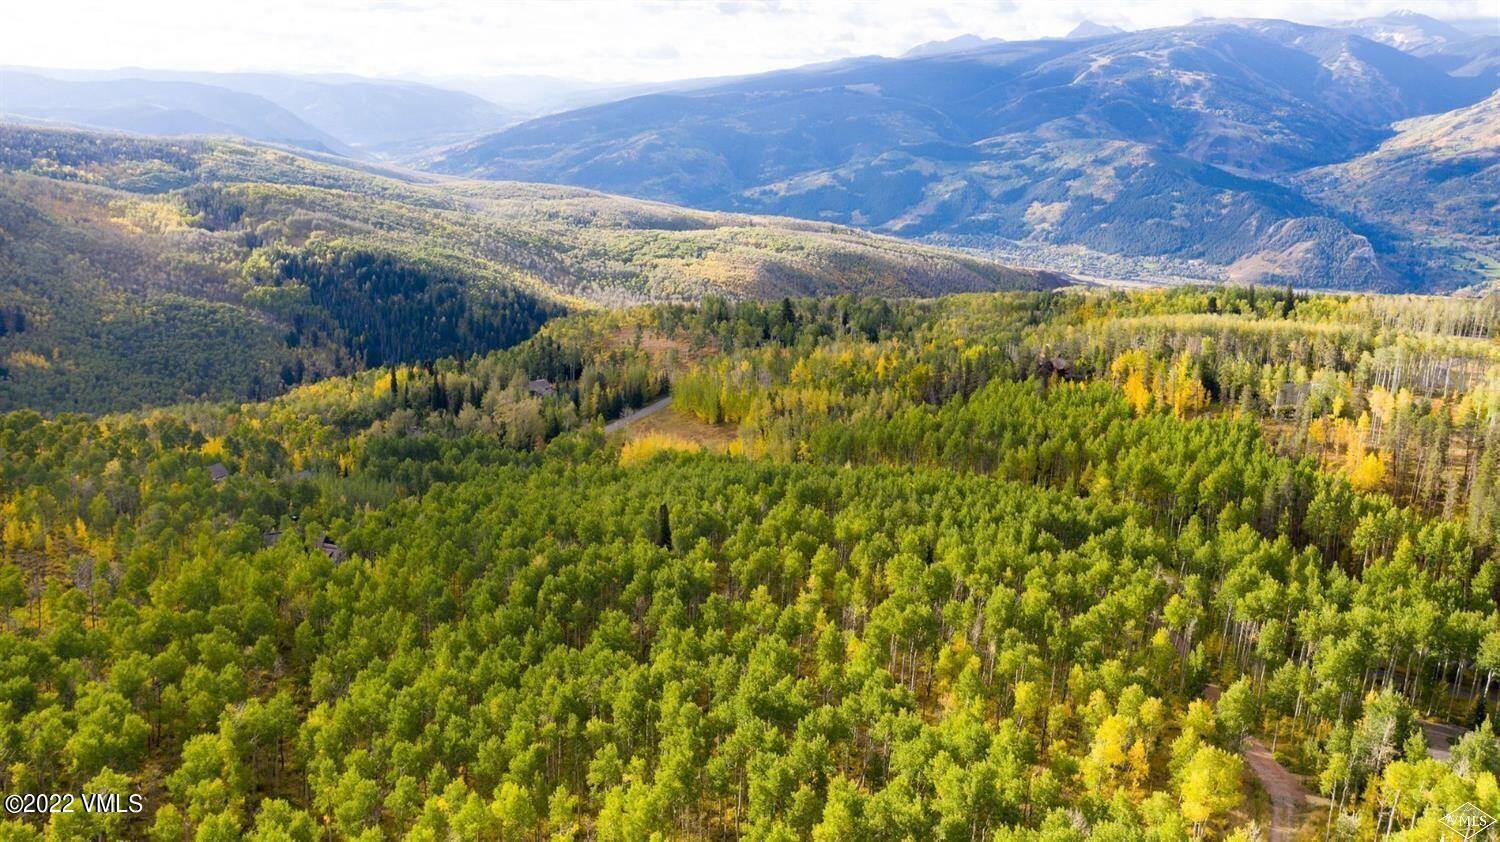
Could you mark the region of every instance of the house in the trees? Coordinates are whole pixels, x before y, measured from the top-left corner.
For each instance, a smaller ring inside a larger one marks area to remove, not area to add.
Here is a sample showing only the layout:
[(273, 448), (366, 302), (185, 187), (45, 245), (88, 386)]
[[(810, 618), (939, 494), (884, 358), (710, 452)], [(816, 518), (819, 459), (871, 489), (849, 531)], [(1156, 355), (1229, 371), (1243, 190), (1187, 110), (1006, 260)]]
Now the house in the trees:
[(540, 397), (549, 397), (556, 394), (556, 389), (547, 379), (532, 379), (527, 385), (528, 390), (532, 395)]
[[(325, 554), (335, 565), (340, 564), (347, 559), (347, 552), (335, 542), (325, 533), (320, 536), (313, 546)], [(270, 530), (262, 533), (262, 540), (265, 547), (275, 546), (279, 541), (282, 534), (282, 530)]]
[(211, 479), (214, 483), (222, 483), (229, 475), (229, 470), (221, 463), (216, 462), (208, 467), (208, 472)]
[(1070, 379), (1072, 374), (1071, 364), (1067, 359), (1059, 356), (1043, 357), (1038, 363), (1037, 374), (1039, 378), (1046, 379), (1055, 376), (1061, 379)]
[(1294, 383), (1288, 382), (1282, 384), (1278, 390), (1273, 402), (1272, 411), (1277, 414), (1285, 413), (1295, 413), (1305, 403), (1311, 392), (1311, 383)]
[(327, 555), (332, 562), (336, 565), (343, 563), (347, 557), (345, 550), (335, 543), (328, 535), (324, 534), (320, 538), (315, 546)]

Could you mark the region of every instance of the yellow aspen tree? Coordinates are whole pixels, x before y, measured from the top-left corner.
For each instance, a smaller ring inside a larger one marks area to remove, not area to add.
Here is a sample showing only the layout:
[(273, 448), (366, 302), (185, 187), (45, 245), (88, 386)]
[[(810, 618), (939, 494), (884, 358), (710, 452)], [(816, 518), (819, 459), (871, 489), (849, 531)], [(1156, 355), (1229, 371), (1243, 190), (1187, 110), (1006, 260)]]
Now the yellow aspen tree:
[(1378, 453), (1366, 453), (1350, 475), (1350, 482), (1352, 487), (1358, 491), (1369, 492), (1378, 491), (1384, 480), (1386, 471), (1384, 461)]

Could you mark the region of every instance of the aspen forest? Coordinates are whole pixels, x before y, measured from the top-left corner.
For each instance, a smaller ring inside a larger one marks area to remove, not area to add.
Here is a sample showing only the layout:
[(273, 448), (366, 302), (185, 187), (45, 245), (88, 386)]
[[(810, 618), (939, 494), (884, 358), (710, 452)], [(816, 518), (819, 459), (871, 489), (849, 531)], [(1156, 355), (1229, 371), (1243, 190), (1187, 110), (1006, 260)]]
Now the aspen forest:
[(1180, 0), (278, 0), (13, 2), (0, 36), (0, 842), (1500, 842), (1500, 0), (1187, 2)]
[(0, 840), (983, 840), (996, 842), (1453, 839), (1442, 819), (1463, 805), (1500, 814), (1500, 298), (1309, 294), (1273, 286), (1201, 286), (1129, 292), (1077, 287), (917, 298), (841, 295), (748, 301), (725, 296), (564, 314), (512, 295), (465, 303), (432, 274), (413, 287), (401, 266), (359, 252), (311, 249), (267, 262), (266, 276), (303, 279), (316, 296), (398, 282), (430, 326), (399, 335), (340, 303), (343, 324), (305, 323), (363, 367), (258, 400), (193, 401), (105, 414), (13, 410), (0, 417), (0, 769), (5, 792), (138, 793), (141, 812), (3, 816)]

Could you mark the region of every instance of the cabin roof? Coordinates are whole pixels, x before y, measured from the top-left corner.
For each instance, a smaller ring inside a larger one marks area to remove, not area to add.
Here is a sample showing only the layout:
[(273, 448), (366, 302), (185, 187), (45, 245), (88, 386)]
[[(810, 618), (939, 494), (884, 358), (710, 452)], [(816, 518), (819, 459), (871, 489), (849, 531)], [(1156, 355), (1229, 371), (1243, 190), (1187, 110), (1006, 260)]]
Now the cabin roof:
[(1298, 406), (1308, 398), (1311, 390), (1311, 383), (1301, 383), (1285, 382), (1279, 387), (1275, 398), (1275, 408), (1290, 408)]
[(333, 541), (328, 535), (324, 534), (320, 538), (316, 544), (316, 547), (326, 554), (334, 564), (341, 564), (347, 557), (346, 551)]

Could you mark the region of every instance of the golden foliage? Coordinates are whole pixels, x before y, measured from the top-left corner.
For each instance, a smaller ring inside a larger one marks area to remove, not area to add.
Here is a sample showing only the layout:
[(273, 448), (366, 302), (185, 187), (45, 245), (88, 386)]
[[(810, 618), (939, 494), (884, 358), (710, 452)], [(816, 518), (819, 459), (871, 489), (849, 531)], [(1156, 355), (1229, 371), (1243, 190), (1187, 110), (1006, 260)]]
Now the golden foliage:
[(19, 368), (31, 367), (45, 369), (50, 367), (49, 361), (39, 354), (29, 351), (19, 350), (11, 353), (8, 357), (8, 363), (10, 367)]
[(1363, 492), (1373, 492), (1379, 490), (1384, 480), (1386, 472), (1384, 461), (1378, 453), (1367, 453), (1350, 473), (1350, 484), (1355, 490)]
[(627, 442), (622, 446), (619, 458), (619, 464), (625, 466), (644, 461), (659, 453), (671, 451), (684, 452), (697, 452), (701, 450), (701, 446), (695, 442), (669, 435), (660, 433), (646, 435)]
[(1134, 371), (1129, 374), (1122, 387), (1126, 399), (1138, 415), (1144, 415), (1150, 407), (1152, 398), (1151, 393), (1145, 382), (1144, 374), (1138, 371)]
[(159, 201), (120, 201), (112, 204), (111, 210), (117, 213), (110, 221), (133, 234), (158, 234), (188, 228), (184, 208), (172, 203)]
[(1144, 351), (1135, 349), (1119, 355), (1110, 366), (1111, 379), (1120, 385), (1127, 401), (1139, 416), (1149, 410), (1152, 400), (1152, 393), (1147, 380), (1149, 363)]
[(1174, 416), (1181, 419), (1204, 410), (1209, 406), (1210, 396), (1202, 384), (1197, 372), (1185, 357), (1179, 363), (1173, 381), (1170, 400)]

